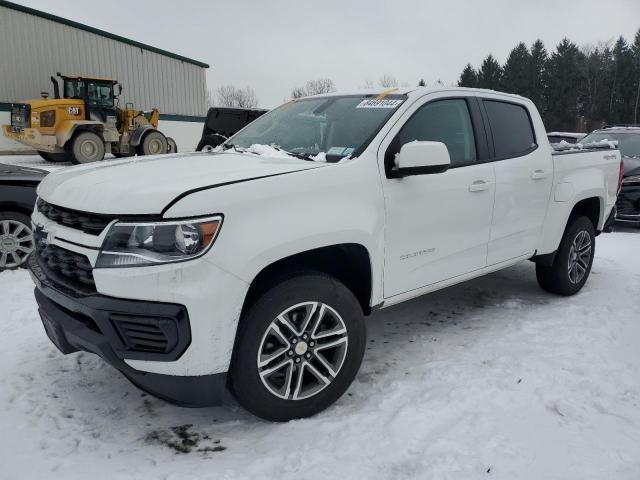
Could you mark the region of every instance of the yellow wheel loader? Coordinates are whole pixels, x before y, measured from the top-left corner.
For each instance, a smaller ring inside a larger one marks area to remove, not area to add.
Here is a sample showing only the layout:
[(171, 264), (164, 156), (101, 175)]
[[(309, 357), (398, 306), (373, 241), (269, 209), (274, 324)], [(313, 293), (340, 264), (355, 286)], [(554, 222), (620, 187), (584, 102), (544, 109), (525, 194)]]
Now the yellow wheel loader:
[(11, 104), (11, 124), (1, 126), (6, 137), (34, 148), (45, 159), (51, 161), (70, 161), (74, 163), (87, 163), (102, 160), (107, 152), (119, 157), (162, 154), (177, 151), (176, 143), (157, 129), (159, 117), (158, 108), (149, 112), (137, 111), (131, 103), (127, 103), (124, 109), (118, 107), (118, 98), (122, 91), (122, 85), (115, 80), (95, 77), (61, 75), (57, 73), (62, 81), (63, 91), (61, 97), (58, 80), (52, 76), (54, 98), (50, 100), (48, 92), (42, 92), (40, 99)]

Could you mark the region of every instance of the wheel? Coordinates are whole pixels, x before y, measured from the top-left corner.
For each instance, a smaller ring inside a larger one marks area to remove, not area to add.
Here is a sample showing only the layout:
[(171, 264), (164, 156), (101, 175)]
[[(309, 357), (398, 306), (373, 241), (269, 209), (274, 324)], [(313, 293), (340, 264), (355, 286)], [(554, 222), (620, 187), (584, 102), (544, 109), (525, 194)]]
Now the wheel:
[(263, 294), (249, 309), (241, 321), (230, 371), (231, 390), (241, 405), (256, 416), (273, 421), (282, 421), (311, 416), (327, 408), (345, 392), (354, 379), (363, 358), (366, 336), (362, 309), (351, 291), (338, 281), (322, 274), (302, 274), (280, 282)]
[(102, 160), (104, 158), (105, 150), (104, 142), (100, 136), (92, 132), (87, 132), (81, 133), (75, 137), (71, 146), (72, 159), (73, 163), (80, 164), (89, 163)]
[(546, 291), (565, 296), (574, 295), (583, 287), (587, 280), (592, 266), (595, 250), (595, 232), (592, 222), (587, 217), (579, 216), (572, 219), (568, 224), (553, 262), (551, 266), (536, 265), (536, 274), (539, 285)]
[(211, 151), (219, 145), (225, 141), (225, 137), (219, 134), (211, 134), (203, 137), (199, 143), (196, 149), (198, 151)]
[(141, 145), (141, 150), (144, 155), (154, 155), (167, 153), (168, 149), (167, 139), (161, 132), (155, 131), (151, 131), (145, 135), (143, 141)]
[(38, 154), (44, 159), (50, 162), (67, 162), (71, 161), (70, 156), (66, 153), (53, 153), (38, 151)]
[(15, 212), (0, 212), (0, 271), (7, 269), (13, 269), (23, 266), (31, 253), (34, 249), (34, 243), (33, 234), (29, 217), (23, 214)]
[(168, 153), (177, 153), (178, 151), (177, 145), (174, 139), (170, 137), (166, 137), (168, 147), (167, 152)]

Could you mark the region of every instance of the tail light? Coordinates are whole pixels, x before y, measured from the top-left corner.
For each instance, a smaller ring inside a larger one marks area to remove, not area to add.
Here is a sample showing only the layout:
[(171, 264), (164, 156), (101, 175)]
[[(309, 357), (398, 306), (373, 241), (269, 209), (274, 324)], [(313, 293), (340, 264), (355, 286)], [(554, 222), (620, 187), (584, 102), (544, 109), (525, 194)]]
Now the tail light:
[(618, 183), (617, 194), (619, 194), (621, 190), (622, 186), (623, 177), (624, 173), (624, 164), (622, 160), (621, 159), (619, 170), (619, 176)]

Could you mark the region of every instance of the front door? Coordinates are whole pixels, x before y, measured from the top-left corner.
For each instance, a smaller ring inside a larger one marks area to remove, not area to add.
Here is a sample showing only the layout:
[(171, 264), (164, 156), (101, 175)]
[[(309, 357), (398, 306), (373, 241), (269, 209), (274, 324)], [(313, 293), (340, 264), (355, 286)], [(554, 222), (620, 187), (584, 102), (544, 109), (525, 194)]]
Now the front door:
[(463, 98), (447, 98), (428, 102), (416, 109), (387, 148), (381, 148), (380, 155), (385, 155), (387, 164), (403, 144), (414, 140), (443, 142), (448, 147), (452, 167), (444, 173), (408, 176), (400, 179), (383, 178), (386, 209), (386, 237), (384, 287), (384, 298), (400, 294), (483, 268), (486, 264), (487, 251), (495, 189), (493, 163), (479, 163), (476, 139), (467, 100)]

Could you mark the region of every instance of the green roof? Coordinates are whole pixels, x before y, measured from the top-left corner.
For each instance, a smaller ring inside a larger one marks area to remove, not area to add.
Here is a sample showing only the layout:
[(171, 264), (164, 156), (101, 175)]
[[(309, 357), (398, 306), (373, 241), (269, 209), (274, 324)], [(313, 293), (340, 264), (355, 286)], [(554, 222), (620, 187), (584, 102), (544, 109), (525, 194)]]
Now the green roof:
[(77, 22), (34, 9), (10, 2), (4, 0), (0, 0), (0, 7), (4, 7), (32, 15), (69, 26), (89, 32), (98, 35), (152, 52), (179, 60), (204, 68), (209, 68), (208, 64), (173, 53), (136, 41), (114, 34)]

